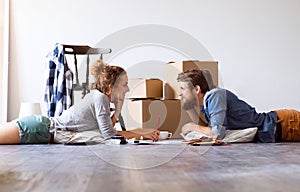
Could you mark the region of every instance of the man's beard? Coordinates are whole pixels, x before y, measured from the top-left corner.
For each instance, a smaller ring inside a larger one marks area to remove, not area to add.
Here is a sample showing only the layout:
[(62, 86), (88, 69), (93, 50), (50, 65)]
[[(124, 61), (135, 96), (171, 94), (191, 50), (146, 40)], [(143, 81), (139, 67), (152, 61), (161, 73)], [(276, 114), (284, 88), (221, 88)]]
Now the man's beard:
[(196, 107), (198, 107), (199, 104), (198, 101), (197, 97), (191, 97), (191, 98), (183, 100), (181, 103), (182, 105), (182, 107), (184, 110), (188, 110), (192, 109)]

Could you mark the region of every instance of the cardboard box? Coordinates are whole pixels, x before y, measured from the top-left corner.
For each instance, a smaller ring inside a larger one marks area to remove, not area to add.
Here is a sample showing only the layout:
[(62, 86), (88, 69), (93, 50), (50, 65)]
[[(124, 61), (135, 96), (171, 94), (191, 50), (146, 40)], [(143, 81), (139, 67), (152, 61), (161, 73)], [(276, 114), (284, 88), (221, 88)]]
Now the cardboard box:
[(168, 131), (173, 134), (172, 138), (182, 138), (180, 135), (182, 126), (187, 123), (191, 121), (188, 115), (185, 111), (181, 109), (181, 105), (180, 100), (161, 100), (145, 99), (143, 100), (127, 100), (126, 105), (125, 123), (127, 130), (130, 130), (138, 128), (155, 128), (160, 127), (159, 129), (162, 131)]
[(159, 79), (151, 79), (137, 78), (133, 78), (128, 80), (128, 85), (130, 89), (130, 91), (131, 92), (127, 93), (127, 98), (163, 98), (163, 81)]
[(179, 99), (178, 92), (179, 94), (179, 86), (177, 80), (176, 80), (179, 73), (192, 69), (195, 69), (208, 70), (211, 74), (214, 86), (218, 86), (218, 62), (216, 61), (206, 61), (190, 60), (186, 60), (188, 61), (175, 62), (171, 62), (166, 64), (164, 70), (164, 80), (163, 95), (165, 99)]

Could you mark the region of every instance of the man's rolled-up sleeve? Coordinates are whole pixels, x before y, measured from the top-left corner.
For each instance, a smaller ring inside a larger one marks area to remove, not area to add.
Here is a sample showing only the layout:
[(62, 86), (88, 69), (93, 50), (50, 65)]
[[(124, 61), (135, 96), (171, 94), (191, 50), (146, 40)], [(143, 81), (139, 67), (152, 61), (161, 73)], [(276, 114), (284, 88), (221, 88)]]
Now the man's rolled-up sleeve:
[(227, 105), (226, 92), (225, 90), (221, 90), (213, 93), (206, 98), (205, 102), (205, 106), (208, 118), (208, 126), (212, 128), (212, 132), (216, 134), (219, 138), (223, 138), (225, 137), (226, 127), (225, 128), (224, 123), (226, 120), (226, 115)]

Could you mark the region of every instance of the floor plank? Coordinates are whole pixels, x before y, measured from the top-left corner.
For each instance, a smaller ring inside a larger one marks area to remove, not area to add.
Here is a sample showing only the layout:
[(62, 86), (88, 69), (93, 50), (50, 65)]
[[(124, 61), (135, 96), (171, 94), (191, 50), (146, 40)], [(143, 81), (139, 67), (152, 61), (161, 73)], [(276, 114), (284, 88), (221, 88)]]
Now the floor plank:
[(234, 192), (247, 191), (299, 191), (300, 183), (300, 143), (281, 143), (263, 144), (249, 143), (243, 144), (239, 143), (223, 146), (188, 146), (184, 144), (176, 145), (102, 145), (84, 146), (48, 145), (0, 145), (0, 191), (70, 191), (74, 192), (91, 191), (196, 191), (229, 191)]

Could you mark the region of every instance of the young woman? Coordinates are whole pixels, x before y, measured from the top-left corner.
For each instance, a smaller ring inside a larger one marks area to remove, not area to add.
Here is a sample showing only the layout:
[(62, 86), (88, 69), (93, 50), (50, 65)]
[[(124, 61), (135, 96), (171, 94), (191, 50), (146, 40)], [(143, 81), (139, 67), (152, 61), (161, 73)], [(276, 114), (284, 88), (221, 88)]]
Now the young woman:
[[(95, 81), (91, 87), (92, 89), (82, 100), (63, 112), (59, 117), (50, 117), (50, 118), (38, 115), (34, 115), (20, 118), (0, 126), (0, 144), (22, 144), (45, 143), (50, 143), (57, 140), (54, 137), (56, 131), (63, 132), (72, 132), (76, 133), (93, 130), (99, 130), (101, 138), (108, 139), (116, 135), (120, 135), (126, 138), (143, 137), (154, 141), (158, 141), (159, 130), (153, 129), (141, 129), (129, 131), (115, 131), (114, 126), (121, 112), (125, 96), (125, 94), (129, 91), (128, 84), (128, 77), (125, 70), (121, 67), (104, 64), (101, 60), (97, 60), (92, 66), (91, 73), (94, 77)], [(111, 101), (115, 106), (115, 112), (111, 117), (110, 106)]]

